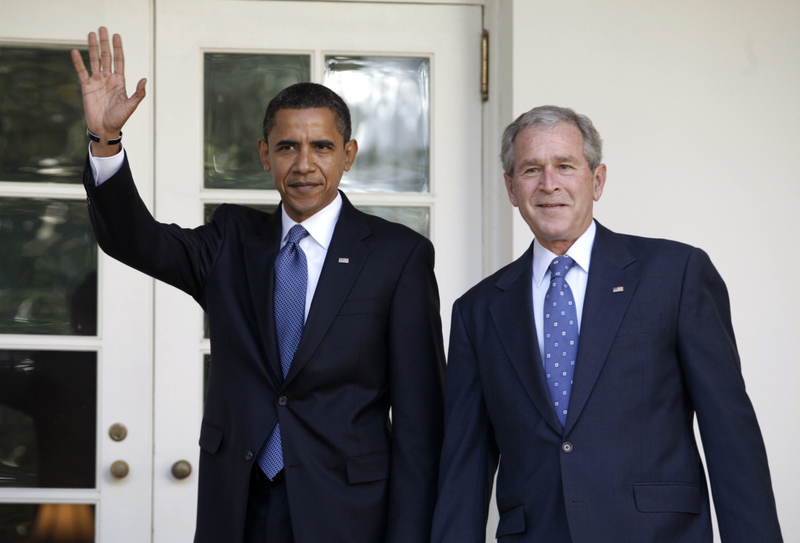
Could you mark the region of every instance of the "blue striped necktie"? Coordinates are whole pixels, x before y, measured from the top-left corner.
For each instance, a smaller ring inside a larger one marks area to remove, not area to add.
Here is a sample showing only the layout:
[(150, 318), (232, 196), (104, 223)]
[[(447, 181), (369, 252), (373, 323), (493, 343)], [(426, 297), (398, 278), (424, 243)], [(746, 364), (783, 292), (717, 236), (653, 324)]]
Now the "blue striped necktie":
[[(298, 242), (309, 234), (301, 225), (297, 224), (290, 229), (287, 242), (278, 254), (275, 263), (274, 309), (278, 344), (283, 378), (287, 376), (293, 358), (300, 341), (304, 324), (308, 269), (306, 257)], [(257, 456), (257, 464), (271, 480), (284, 467), (280, 426), (277, 422), (275, 427)]]

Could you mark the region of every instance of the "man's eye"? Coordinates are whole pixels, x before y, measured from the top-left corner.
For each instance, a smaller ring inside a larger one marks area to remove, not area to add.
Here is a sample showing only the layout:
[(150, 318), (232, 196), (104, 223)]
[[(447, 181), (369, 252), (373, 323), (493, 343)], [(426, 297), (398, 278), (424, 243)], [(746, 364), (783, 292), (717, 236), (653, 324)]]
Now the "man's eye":
[(567, 170), (572, 168), (571, 165), (563, 164), (562, 164), (558, 167), (562, 170)]

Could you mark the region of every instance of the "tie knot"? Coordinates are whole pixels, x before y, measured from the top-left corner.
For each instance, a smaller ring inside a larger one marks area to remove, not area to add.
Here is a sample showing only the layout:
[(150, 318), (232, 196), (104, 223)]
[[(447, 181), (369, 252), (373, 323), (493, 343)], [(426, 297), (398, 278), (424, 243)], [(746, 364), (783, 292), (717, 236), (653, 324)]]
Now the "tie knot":
[(549, 267), (551, 274), (551, 278), (560, 277), (565, 277), (569, 269), (571, 269), (574, 265), (574, 261), (571, 257), (564, 255), (566, 256), (560, 256), (553, 259)]
[(299, 224), (295, 224), (290, 230), (288, 236), (287, 243), (292, 243), (296, 244), (305, 237), (309, 235), (309, 234), (305, 228)]

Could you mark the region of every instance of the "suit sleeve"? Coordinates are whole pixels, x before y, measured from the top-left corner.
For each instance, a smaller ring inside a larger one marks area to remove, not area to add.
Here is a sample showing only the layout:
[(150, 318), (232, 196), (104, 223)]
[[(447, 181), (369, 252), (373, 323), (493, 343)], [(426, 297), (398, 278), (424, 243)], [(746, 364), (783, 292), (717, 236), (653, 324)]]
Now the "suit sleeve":
[(695, 248), (687, 263), (679, 312), (678, 331), (680, 355), (689, 392), (694, 405), (701, 434), (721, 538), (724, 543), (745, 542), (777, 543), (782, 541), (773, 494), (765, 448), (754, 410), (745, 389), (731, 321), (728, 293), (723, 281), (705, 253)]
[[(213, 219), (211, 224), (194, 229), (185, 229), (173, 224), (165, 224), (157, 222), (143, 203), (134, 184), (126, 154), (122, 167), (118, 172), (99, 186), (95, 185), (88, 158), (84, 170), (84, 184), (87, 191), (90, 217), (99, 246), (110, 256), (140, 271), (174, 286), (186, 292), (202, 303), (202, 288), (222, 242), (222, 229), (218, 226), (221, 222)], [(222, 215), (225, 211), (220, 211), (215, 217)]]
[(468, 333), (457, 301), (453, 308), (446, 383), (445, 434), (440, 466), (439, 496), (434, 516), (432, 543), (484, 543), (485, 532), (494, 474), (497, 467), (499, 454), (483, 396), (478, 368), (478, 359)]
[(435, 499), (443, 428), (444, 390), (444, 370), (445, 366), (438, 289), (433, 269), (434, 261), (433, 246), (424, 237), (414, 248), (406, 262), (392, 298), (387, 334), (390, 371), (390, 389), (392, 412), (392, 454), (387, 541), (416, 543), (428, 541)]

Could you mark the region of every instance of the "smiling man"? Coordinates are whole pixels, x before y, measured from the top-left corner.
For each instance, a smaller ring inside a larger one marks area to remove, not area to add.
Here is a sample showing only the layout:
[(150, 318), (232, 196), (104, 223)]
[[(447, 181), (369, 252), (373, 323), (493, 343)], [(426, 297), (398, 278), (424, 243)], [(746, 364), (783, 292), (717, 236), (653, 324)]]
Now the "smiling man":
[(563, 107), (543, 106), (523, 114), (503, 133), (502, 158), (508, 194), (535, 236), (532, 246), (516, 261), (475, 286), (454, 304), (447, 374), (445, 439), (433, 531), (433, 543), (483, 543), (493, 477), (497, 471), (496, 497), (500, 518), (496, 536), (499, 541), (541, 543), (712, 543), (712, 533), (706, 477), (694, 439), (694, 415), (699, 423), (722, 542), (781, 542), (765, 449), (756, 418), (742, 380), (725, 285), (704, 252), (686, 245), (613, 233), (593, 220), (593, 204), (601, 197), (606, 179), (600, 137), (589, 119)]
[(138, 196), (120, 141), (122, 127), (145, 95), (144, 79), (130, 98), (126, 95), (121, 37), (113, 37), (114, 65), (106, 29), (101, 27), (99, 44), (93, 32), (89, 38), (90, 76), (77, 50), (72, 55), (81, 82), (91, 145), (83, 180), (89, 197), (89, 211), (99, 244), (109, 255), (192, 295), (208, 314), (212, 359), (200, 441), (200, 464), (196, 542), (296, 543), (343, 542), (353, 543), (420, 542), (429, 539), (442, 437), (444, 357), (431, 242), (409, 229), (357, 211), (338, 188), (342, 176), (354, 163), (359, 146), (351, 137), (350, 111), (340, 97), (322, 85), (304, 82), (284, 89), (269, 104), (264, 119), (264, 138), (257, 143), (264, 169), (271, 172), (282, 203), (273, 215), (234, 205), (220, 205), (210, 223), (191, 230), (156, 222)]

